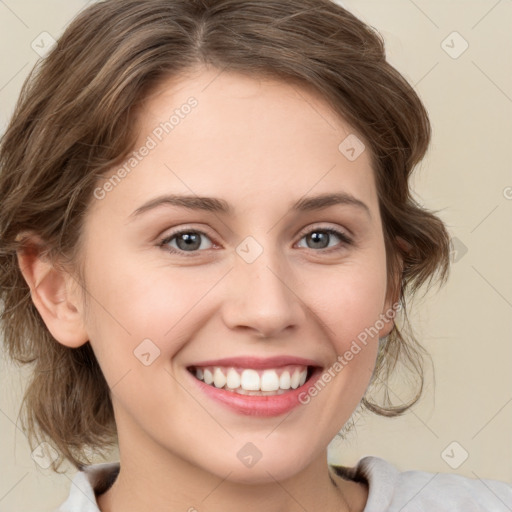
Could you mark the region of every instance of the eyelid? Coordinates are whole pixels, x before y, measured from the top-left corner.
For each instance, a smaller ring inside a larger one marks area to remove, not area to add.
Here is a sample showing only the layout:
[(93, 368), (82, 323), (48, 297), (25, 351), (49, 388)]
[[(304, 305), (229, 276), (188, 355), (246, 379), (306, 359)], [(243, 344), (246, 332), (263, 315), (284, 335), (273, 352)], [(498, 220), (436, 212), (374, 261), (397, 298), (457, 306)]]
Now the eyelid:
[(299, 241), (305, 236), (317, 230), (319, 231), (323, 231), (335, 234), (337, 236), (339, 236), (343, 243), (350, 244), (354, 243), (353, 237), (347, 229), (338, 226), (336, 227), (322, 225), (316, 224), (318, 225), (313, 224), (305, 228), (298, 233)]

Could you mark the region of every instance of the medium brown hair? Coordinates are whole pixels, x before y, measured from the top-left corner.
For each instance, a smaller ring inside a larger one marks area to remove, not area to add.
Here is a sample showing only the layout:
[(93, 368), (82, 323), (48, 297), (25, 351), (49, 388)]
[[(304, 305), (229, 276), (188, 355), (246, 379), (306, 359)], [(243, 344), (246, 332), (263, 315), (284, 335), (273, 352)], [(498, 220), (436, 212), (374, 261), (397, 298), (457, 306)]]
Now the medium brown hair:
[[(388, 283), (397, 282), (400, 289), (389, 285), (389, 296), (400, 295), (403, 304), (423, 285), (446, 279), (449, 263), (449, 235), (438, 217), (414, 202), (407, 182), (414, 167), (424, 156), (432, 134), (427, 112), (412, 87), (386, 60), (382, 36), (343, 8), (328, 0), (109, 0), (89, 6), (70, 24), (51, 53), (35, 67), (25, 83), (0, 148), (0, 291), (3, 304), (1, 327), (6, 348), (13, 360), (34, 365), (24, 399), (25, 423), (31, 442), (47, 439), (78, 468), (88, 462), (84, 448), (100, 450), (115, 442), (116, 430), (109, 390), (89, 343), (73, 350), (54, 340), (32, 302), (30, 292), (17, 264), (16, 252), (28, 249), (16, 235), (32, 231), (45, 242), (37, 249), (56, 262), (65, 261), (81, 280), (80, 249), (82, 227), (98, 178), (123, 161), (134, 146), (137, 107), (164, 80), (200, 65), (262, 77), (293, 81), (314, 90), (355, 130), (370, 152), (379, 199), (386, 248)], [(380, 405), (365, 396), (361, 404), (375, 413), (392, 416), (402, 413), (419, 399), (423, 384), (422, 349), (413, 336), (395, 327), (380, 348), (372, 383), (382, 390)], [(417, 386), (408, 402), (394, 405), (385, 383), (399, 361), (415, 374)]]

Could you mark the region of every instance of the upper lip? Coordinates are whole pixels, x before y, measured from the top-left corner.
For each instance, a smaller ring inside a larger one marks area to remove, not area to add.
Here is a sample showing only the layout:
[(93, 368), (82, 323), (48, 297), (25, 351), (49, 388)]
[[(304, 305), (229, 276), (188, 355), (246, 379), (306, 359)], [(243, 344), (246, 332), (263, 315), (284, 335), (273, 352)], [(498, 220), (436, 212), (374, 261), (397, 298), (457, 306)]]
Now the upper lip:
[(196, 367), (206, 367), (210, 366), (227, 367), (235, 367), (259, 369), (278, 368), (284, 366), (292, 365), (313, 366), (318, 367), (323, 366), (316, 361), (304, 358), (291, 356), (277, 356), (266, 358), (260, 358), (252, 356), (241, 356), (237, 357), (210, 360), (197, 362), (190, 365)]

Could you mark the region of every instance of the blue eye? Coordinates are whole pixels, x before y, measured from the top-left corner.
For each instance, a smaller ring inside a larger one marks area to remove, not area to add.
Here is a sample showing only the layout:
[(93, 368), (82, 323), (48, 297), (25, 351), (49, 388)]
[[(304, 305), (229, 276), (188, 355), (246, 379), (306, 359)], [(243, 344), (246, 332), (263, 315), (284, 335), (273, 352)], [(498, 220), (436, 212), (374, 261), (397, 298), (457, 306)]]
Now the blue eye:
[[(165, 246), (170, 252), (177, 253), (181, 251), (186, 252), (195, 252), (200, 249), (204, 249), (211, 248), (212, 244), (207, 247), (202, 242), (202, 237), (205, 237), (209, 240), (206, 234), (200, 231), (194, 230), (183, 230), (172, 234), (161, 241), (160, 246)], [(171, 245), (175, 240), (175, 246)]]
[[(171, 234), (160, 241), (159, 246), (171, 253), (189, 256), (202, 250), (209, 249), (213, 247), (212, 241), (204, 232), (190, 229), (184, 229)], [(317, 249), (321, 251), (325, 249), (332, 250), (336, 250), (353, 244), (352, 240), (345, 234), (332, 228), (319, 228), (308, 231), (299, 241), (306, 240), (306, 245), (299, 245), (299, 247), (304, 247), (310, 249)], [(339, 242), (332, 243), (334, 237)]]
[(333, 236), (342, 242), (342, 245), (352, 245), (352, 240), (343, 233), (330, 228), (319, 228), (310, 231), (300, 239), (311, 243), (311, 245), (306, 245), (306, 248), (315, 249), (329, 249), (339, 244), (329, 244), (332, 240)]

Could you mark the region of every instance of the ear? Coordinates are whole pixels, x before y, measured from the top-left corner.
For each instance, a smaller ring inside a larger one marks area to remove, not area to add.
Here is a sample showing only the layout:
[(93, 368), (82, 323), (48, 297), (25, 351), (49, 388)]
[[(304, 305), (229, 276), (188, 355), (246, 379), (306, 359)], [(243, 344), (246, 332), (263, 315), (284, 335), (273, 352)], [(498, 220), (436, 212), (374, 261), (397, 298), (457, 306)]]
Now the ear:
[(30, 289), (32, 300), (52, 336), (60, 343), (71, 348), (76, 348), (86, 343), (88, 338), (83, 321), (81, 298), (79, 292), (79, 286), (70, 274), (63, 269), (58, 269), (45, 256), (43, 249), (44, 245), (39, 238), (31, 236), (30, 239), (25, 238), (23, 248), (17, 252), (18, 263), (23, 276)]
[[(402, 276), (403, 274), (403, 258), (402, 253), (397, 253), (398, 264), (398, 268), (396, 273), (388, 287), (389, 289), (382, 313), (382, 317), (384, 325), (379, 331), (379, 338), (383, 338), (389, 335), (395, 324), (394, 319), (397, 313), (402, 307), (400, 300)], [(396, 237), (396, 244), (403, 252), (407, 253), (411, 248), (410, 244), (400, 237)]]

